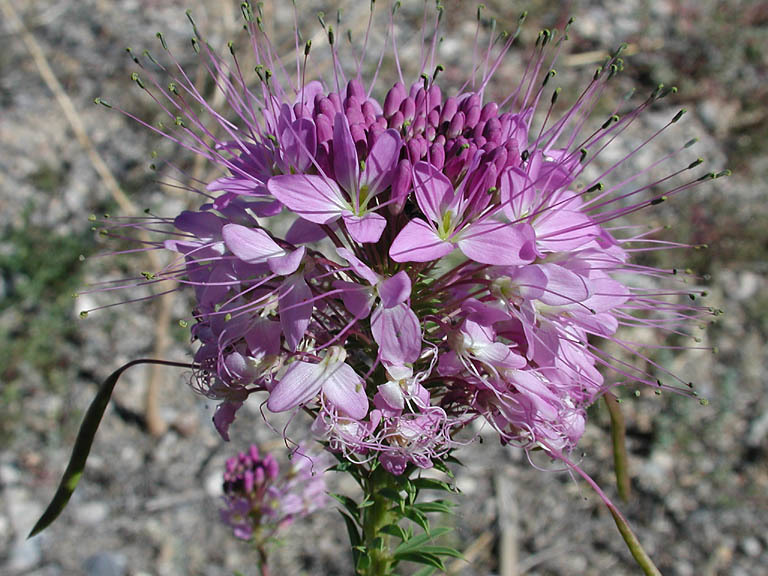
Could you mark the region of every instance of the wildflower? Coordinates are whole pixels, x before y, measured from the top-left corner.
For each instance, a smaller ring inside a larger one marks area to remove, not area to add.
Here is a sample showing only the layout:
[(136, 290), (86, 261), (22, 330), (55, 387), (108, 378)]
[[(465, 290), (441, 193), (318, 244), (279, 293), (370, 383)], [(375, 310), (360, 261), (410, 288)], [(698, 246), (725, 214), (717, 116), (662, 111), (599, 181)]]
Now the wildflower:
[(304, 452), (302, 447), (296, 450), (290, 469), (281, 473), (279, 465), (272, 454), (261, 455), (257, 447), (251, 444), (247, 452), (241, 452), (235, 457), (228, 459), (223, 477), (223, 488), (225, 508), (221, 510), (221, 521), (231, 528), (237, 538), (262, 544), (278, 530), (296, 520), (324, 507), (327, 503), (321, 458), (314, 458)]
[[(330, 25), (327, 29), (334, 75), (328, 80), (312, 78), (310, 44), (298, 50), (295, 76), (273, 69), (279, 58), (248, 2), (243, 4), (257, 78), (251, 83), (240, 55), (233, 47), (231, 59), (219, 56), (198, 36), (196, 46), (229, 106), (224, 113), (214, 110), (180, 68), (144, 69), (141, 87), (162, 103), (172, 121), (154, 129), (220, 168), (222, 173), (206, 184), (200, 209), (141, 224), (169, 226), (169, 237), (156, 245), (178, 253), (177, 261), (145, 282), (175, 281), (195, 287), (192, 338), (199, 341), (197, 389), (221, 402), (213, 421), (223, 436), (243, 403), (256, 393), (273, 413), (303, 409), (316, 418), (312, 430), (333, 450), (358, 463), (378, 459), (395, 474), (412, 464), (425, 468), (455, 447), (454, 433), (480, 418), (497, 430), (502, 442), (544, 449), (551, 457), (566, 460), (584, 431), (587, 407), (616, 385), (612, 379), (658, 386), (657, 377), (598, 346), (601, 339), (648, 360), (639, 346), (616, 335), (621, 328), (641, 325), (685, 336), (687, 324), (708, 315), (708, 309), (676, 300), (692, 291), (644, 289), (647, 279), (672, 278), (674, 272), (633, 263), (635, 252), (656, 248), (650, 232), (637, 233), (614, 222), (709, 179), (700, 176), (659, 194), (655, 188), (700, 163), (648, 184), (634, 184), (644, 171), (619, 181), (617, 170), (653, 138), (644, 141), (595, 179), (586, 170), (653, 103), (671, 92), (660, 87), (637, 107), (595, 122), (590, 118), (607, 84), (624, 66), (617, 50), (568, 107), (558, 107), (559, 88), (545, 104), (553, 72), (548, 46), (561, 43), (552, 31), (542, 31), (518, 84), (500, 101), (489, 100), (487, 90), (517, 36), (503, 37), (474, 62), (464, 86), (446, 92), (438, 85), (437, 40), (425, 47), (419, 74), (409, 86), (398, 57), (393, 19), (386, 36), (395, 57), (397, 79), (381, 100), (374, 97), (381, 61), (369, 86), (363, 82), (366, 47), (347, 71)], [(661, 388), (689, 395), (687, 384), (672, 374)], [(280, 213), (292, 222), (282, 235), (269, 218)], [(218, 133), (200, 117), (201, 107), (218, 127)], [(171, 76), (173, 89), (167, 89), (161, 75)]]

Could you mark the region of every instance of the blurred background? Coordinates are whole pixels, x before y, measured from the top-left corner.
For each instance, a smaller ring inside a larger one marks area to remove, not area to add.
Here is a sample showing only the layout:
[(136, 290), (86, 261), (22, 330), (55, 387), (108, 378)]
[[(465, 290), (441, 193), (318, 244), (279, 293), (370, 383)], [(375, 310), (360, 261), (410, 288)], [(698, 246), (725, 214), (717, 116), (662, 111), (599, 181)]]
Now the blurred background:
[[(0, 0), (0, 574), (115, 576), (254, 573), (255, 556), (217, 521), (223, 460), (252, 442), (281, 451), (281, 437), (264, 425), (256, 406), (240, 412), (229, 444), (222, 443), (210, 423), (212, 404), (188, 389), (189, 374), (174, 369), (133, 369), (119, 384), (98, 435), (82, 482), (65, 514), (44, 534), (27, 542), (25, 536), (55, 490), (82, 417), (100, 381), (125, 361), (148, 356), (185, 361), (191, 356), (187, 329), (178, 326), (190, 308), (183, 294), (106, 309), (80, 319), (80, 310), (149, 294), (141, 291), (73, 297), (86, 284), (158, 268), (147, 256), (98, 257), (132, 244), (106, 240), (92, 231), (89, 214), (140, 215), (145, 208), (169, 216), (197, 202), (193, 194), (160, 184), (152, 151), (203, 181), (213, 175), (209, 167), (116, 112), (92, 103), (99, 96), (151, 121), (158, 118), (156, 106), (129, 79), (134, 66), (124, 49), (162, 51), (154, 33), (161, 30), (175, 55), (214, 103), (222, 104), (190, 46), (191, 28), (183, 12), (188, 7), (213, 47), (225, 53), (228, 39), (244, 45), (238, 3), (230, 0)], [(708, 245), (709, 249), (663, 252), (646, 263), (695, 270), (708, 293), (706, 303), (725, 312), (698, 334), (708, 350), (660, 354), (655, 358), (695, 385), (710, 404), (628, 388), (622, 395), (632, 479), (631, 500), (622, 507), (643, 544), (665, 575), (765, 575), (768, 564), (768, 283), (768, 3), (759, 1), (647, 0), (561, 2), (485, 0), (483, 27), (487, 35), (495, 15), (498, 29), (514, 29), (520, 10), (529, 10), (526, 26), (493, 87), (499, 93), (515, 85), (541, 27), (563, 26), (571, 15), (576, 19), (557, 68), (562, 102), (573, 101), (608, 51), (627, 41), (626, 69), (606, 95), (605, 114), (632, 86), (644, 97), (660, 83), (679, 86), (679, 93), (657, 103), (603, 160), (608, 166), (685, 107), (689, 114), (636, 155), (631, 167), (644, 167), (693, 136), (700, 140), (691, 153), (704, 159), (711, 170), (733, 169), (734, 175), (704, 185), (636, 218), (633, 223), (669, 225), (665, 239)], [(513, 574), (594, 575), (638, 573), (607, 511), (585, 486), (563, 473), (536, 471), (519, 451), (502, 448), (490, 433), (483, 444), (458, 451), (457, 486), (462, 490), (450, 540), (470, 560), (450, 566), (453, 575), (499, 575), (502, 556), (516, 567)], [(351, 574), (342, 518), (331, 509), (288, 528), (274, 558), (276, 574)], [(461, 84), (475, 29), (475, 3), (446, 1), (441, 60), (446, 86)], [(297, 2), (303, 36), (316, 37), (317, 71), (323, 72), (324, 41), (315, 14), (342, 8), (342, 28), (359, 41), (368, 19), (368, 2)], [(582, 444), (584, 468), (615, 497), (608, 415), (596, 406)], [(290, 2), (264, 3), (265, 22), (278, 53), (293, 59), (293, 13)], [(422, 3), (405, 1), (398, 26), (400, 57), (407, 67), (418, 61)], [(391, 61), (385, 60), (379, 87), (385, 91), (394, 79)], [(381, 1), (373, 38), (383, 37), (386, 6)], [(343, 478), (333, 477), (333, 490), (355, 492)]]

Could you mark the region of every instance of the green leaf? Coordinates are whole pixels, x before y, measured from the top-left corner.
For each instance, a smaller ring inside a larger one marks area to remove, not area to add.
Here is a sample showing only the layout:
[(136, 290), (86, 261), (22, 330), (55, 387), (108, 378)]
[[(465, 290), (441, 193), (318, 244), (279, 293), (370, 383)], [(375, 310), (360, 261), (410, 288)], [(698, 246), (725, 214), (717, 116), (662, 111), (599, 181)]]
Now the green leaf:
[(414, 507), (425, 513), (434, 513), (453, 514), (453, 509), (456, 505), (450, 501), (440, 500), (433, 501), (414, 504)]
[(446, 568), (441, 558), (435, 555), (418, 551), (410, 552), (401, 556), (398, 560), (401, 561), (406, 561), (429, 565), (441, 571), (445, 572)]
[(408, 504), (413, 505), (418, 495), (418, 489), (415, 484), (409, 481), (404, 487), (408, 497)]
[[(437, 461), (433, 461), (433, 467), (437, 470), (444, 473), (451, 478), (454, 478), (454, 474), (447, 466), (444, 461), (435, 460)], [(457, 460), (453, 459), (452, 460), (459, 464)], [(446, 462), (448, 459), (453, 457), (446, 457)]]
[(394, 502), (399, 503), (403, 500), (402, 494), (397, 490), (393, 488), (385, 487), (377, 491), (377, 496), (382, 496)]
[(436, 569), (430, 566), (426, 566), (421, 569), (416, 572), (415, 572), (413, 576), (431, 576), (435, 573)]
[(358, 525), (360, 524), (359, 515), (359, 508), (356, 502), (351, 498), (340, 494), (334, 493), (329, 494), (335, 499), (348, 511), (350, 515), (355, 521)]
[(416, 478), (411, 482), (420, 490), (433, 490), (446, 491), (454, 493), (459, 492), (456, 488), (449, 484), (443, 481), (431, 478)]
[(397, 524), (389, 524), (382, 527), (380, 531), (386, 534), (399, 538), (404, 541), (408, 539), (409, 537), (408, 533), (400, 526)]
[(357, 558), (355, 565), (356, 565), (356, 569), (359, 574), (367, 573), (371, 563), (371, 560), (367, 553), (360, 553)]
[(353, 548), (362, 545), (362, 539), (360, 534), (358, 531), (356, 522), (350, 515), (343, 511), (339, 510), (339, 512), (342, 516), (345, 522), (350, 540), (350, 543)]
[(452, 455), (448, 455), (442, 459), (442, 462), (446, 463), (450, 463), (463, 467), (464, 465), (459, 459)]
[(420, 526), (425, 532), (429, 533), (429, 521), (426, 515), (418, 509), (412, 506), (406, 506), (404, 512), (405, 517), (411, 520)]
[(363, 501), (358, 505), (358, 509), (363, 510), (361, 509), (367, 508), (373, 505), (376, 502), (368, 495), (366, 495)]
[(338, 510), (345, 522), (350, 542), (353, 558), (353, 562), (358, 568), (360, 571), (360, 563), (363, 557), (366, 557), (367, 552), (364, 547), (361, 546), (362, 542), (362, 539), (357, 527), (355, 520), (345, 512), (341, 510)]
[(342, 462), (344, 463), (339, 463), (329, 468), (330, 471), (341, 472), (346, 472), (352, 467), (352, 463), (350, 462)]
[(147, 363), (189, 368), (193, 365), (173, 362), (149, 359), (139, 359), (127, 363), (112, 373), (100, 386), (98, 392), (87, 411), (78, 432), (69, 462), (55, 494), (48, 506), (29, 534), (28, 538), (33, 537), (47, 528), (63, 511), (75, 490), (84, 471), (87, 459), (97, 431), (117, 381), (124, 371), (133, 366)]
[(453, 548), (445, 546), (440, 546), (426, 545), (419, 548), (419, 551), (432, 554), (439, 556), (447, 556), (460, 559), (464, 559), (463, 554), (459, 551)]
[(416, 551), (428, 543), (443, 535), (452, 531), (452, 528), (442, 527), (434, 529), (430, 534), (421, 534), (410, 539), (402, 543), (395, 549), (394, 554), (396, 558), (401, 554), (409, 553)]

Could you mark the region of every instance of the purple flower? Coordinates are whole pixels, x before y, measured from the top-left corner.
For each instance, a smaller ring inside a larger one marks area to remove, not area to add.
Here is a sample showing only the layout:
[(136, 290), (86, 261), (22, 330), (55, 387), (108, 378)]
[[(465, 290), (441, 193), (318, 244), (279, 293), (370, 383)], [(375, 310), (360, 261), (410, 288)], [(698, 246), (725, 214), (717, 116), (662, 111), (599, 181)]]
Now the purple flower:
[(262, 456), (256, 446), (252, 445), (247, 452), (240, 452), (237, 456), (227, 460), (223, 478), (224, 508), (219, 512), (222, 522), (232, 528), (235, 536), (240, 539), (266, 541), (280, 528), (289, 524), (294, 520), (308, 515), (326, 506), (328, 502), (323, 475), (328, 466), (324, 458), (309, 454), (301, 444), (294, 452), (291, 468), (282, 472), (272, 453)]
[(362, 378), (344, 361), (346, 354), (343, 348), (334, 348), (324, 360), (316, 364), (300, 361), (291, 364), (280, 380), (271, 391), (267, 405), (272, 412), (282, 412), (306, 403), (321, 393), (326, 400), (339, 411), (355, 419), (364, 418), (368, 411), (368, 401), (365, 391), (365, 384)]
[[(452, 253), (455, 243), (469, 259), (479, 263), (499, 265), (514, 265), (532, 262), (536, 257), (534, 232), (528, 223), (511, 224), (487, 217), (483, 219), (472, 202), (473, 197), (460, 187), (455, 190), (450, 180), (433, 165), (419, 161), (413, 168), (415, 198), (420, 209), (429, 221), (419, 218), (409, 221), (394, 240), (390, 249), (390, 255), (395, 262), (427, 262), (439, 259)], [(469, 176), (461, 182), (471, 181)]]
[[(358, 463), (378, 458), (389, 471), (400, 474), (409, 466), (425, 468), (454, 449), (453, 434), (482, 418), (498, 431), (501, 442), (545, 449), (552, 457), (566, 459), (584, 431), (587, 408), (621, 380), (690, 395), (688, 384), (649, 360), (622, 330), (636, 325), (685, 336), (690, 325), (710, 315), (707, 308), (679, 300), (693, 292), (685, 284), (657, 290), (663, 282), (680, 282), (676, 271), (652, 268), (632, 261), (644, 248), (655, 249), (649, 235), (616, 222), (708, 179), (701, 176), (661, 193), (668, 179), (639, 183), (645, 172), (619, 178), (618, 171), (644, 144), (592, 178), (590, 168), (646, 107), (666, 94), (660, 88), (645, 102), (604, 120), (591, 117), (606, 86), (623, 66), (619, 54), (612, 56), (568, 107), (557, 107), (547, 47), (552, 33), (541, 34), (533, 60), (504, 98), (491, 100), (489, 86), (515, 40), (492, 44), (461, 86), (438, 86), (437, 44), (425, 50), (419, 73), (409, 86), (397, 57), (397, 80), (379, 102), (374, 97), (380, 62), (369, 86), (363, 83), (364, 52), (348, 67), (330, 33), (333, 74), (329, 79), (314, 79), (309, 46), (298, 55), (295, 75), (271, 68), (280, 58), (246, 3), (244, 7), (253, 63), (235, 50), (224, 59), (202, 41), (200, 54), (226, 99), (228, 110), (214, 111), (185, 74), (168, 69), (173, 88), (154, 75), (141, 82), (164, 106), (172, 120), (156, 130), (205, 159), (219, 174), (207, 184), (200, 207), (169, 218), (142, 221), (147, 228), (168, 227), (168, 237), (150, 247), (174, 251), (176, 262), (146, 278), (146, 283), (174, 280), (195, 290), (191, 334), (196, 343), (196, 389), (220, 402), (213, 421), (225, 438), (239, 408), (253, 396), (274, 412), (302, 409), (314, 417), (313, 432), (327, 447)], [(643, 368), (598, 346), (601, 340), (642, 359)], [(204, 124), (197, 111), (202, 106), (218, 126), (218, 132)], [(381, 52), (395, 48), (394, 22)], [(232, 499), (231, 517), (241, 517), (242, 501)], [(286, 232), (271, 217), (279, 214), (290, 224)], [(250, 83), (242, 73), (255, 68), (258, 78)]]

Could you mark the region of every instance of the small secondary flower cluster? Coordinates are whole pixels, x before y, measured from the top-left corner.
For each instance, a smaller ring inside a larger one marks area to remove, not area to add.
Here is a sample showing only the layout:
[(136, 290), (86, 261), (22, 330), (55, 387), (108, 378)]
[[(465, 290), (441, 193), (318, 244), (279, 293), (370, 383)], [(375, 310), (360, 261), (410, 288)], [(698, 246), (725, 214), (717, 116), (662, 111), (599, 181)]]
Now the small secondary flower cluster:
[[(196, 299), (191, 334), (201, 344), (195, 356), (198, 390), (221, 401), (213, 420), (225, 439), (238, 408), (255, 392), (267, 393), (266, 407), (274, 413), (303, 409), (314, 417), (313, 432), (332, 449), (359, 463), (377, 458), (388, 471), (399, 475), (409, 464), (426, 469), (455, 446), (454, 434), (479, 417), (496, 429), (503, 442), (542, 448), (555, 458), (565, 458), (584, 432), (586, 408), (616, 383), (605, 383), (599, 368), (610, 368), (622, 381), (681, 391), (687, 383), (662, 384), (655, 375), (667, 372), (647, 358), (639, 347), (615, 335), (620, 326), (638, 326), (684, 335), (683, 326), (709, 312), (677, 298), (692, 291), (666, 291), (637, 287), (674, 273), (633, 263), (629, 253), (675, 246), (613, 222), (716, 175), (710, 173), (660, 193), (657, 184), (698, 165), (700, 160), (658, 181), (633, 187), (642, 172), (619, 181), (616, 170), (654, 138), (647, 139), (596, 178), (586, 178), (585, 169), (655, 101), (672, 91), (661, 86), (646, 100), (620, 117), (616, 112), (592, 131), (590, 117), (608, 82), (623, 66), (618, 53), (612, 56), (568, 109), (557, 108), (559, 89), (544, 98), (560, 44), (554, 32), (542, 31), (518, 86), (499, 102), (486, 99), (487, 88), (516, 36), (491, 43), (463, 86), (447, 97), (435, 81), (443, 68), (435, 63), (438, 33), (424, 49), (419, 80), (406, 85), (398, 58), (393, 19), (388, 30), (399, 78), (380, 102), (372, 96), (384, 54), (368, 87), (362, 81), (365, 47), (354, 72), (347, 78), (339, 58), (333, 27), (327, 26), (334, 72), (331, 87), (318, 80), (305, 81), (311, 44), (297, 51), (296, 78), (290, 78), (249, 4), (242, 4), (259, 80), (254, 88), (246, 79), (236, 50), (227, 62), (198, 37), (193, 43), (229, 106), (225, 113), (214, 110), (174, 59), (174, 68), (163, 68), (155, 60), (133, 79), (159, 103), (173, 122), (151, 128), (222, 168), (223, 174), (205, 185), (203, 206), (170, 219), (147, 218), (140, 225), (174, 224), (167, 240), (156, 245), (178, 253), (179, 258), (165, 269), (146, 276), (146, 284), (171, 280), (194, 287)], [(657, 373), (653, 376), (598, 347), (600, 338), (644, 359)], [(163, 73), (174, 76), (170, 85), (161, 81)]]
[(314, 459), (299, 449), (294, 455), (291, 468), (281, 476), (279, 466), (272, 454), (261, 455), (256, 445), (251, 445), (247, 453), (242, 452), (227, 460), (223, 480), (223, 489), (226, 508), (221, 510), (221, 520), (232, 528), (235, 536), (243, 540), (269, 537), (276, 531), (294, 521), (326, 506), (328, 499), (323, 473), (325, 469), (319, 469), (319, 459)]

